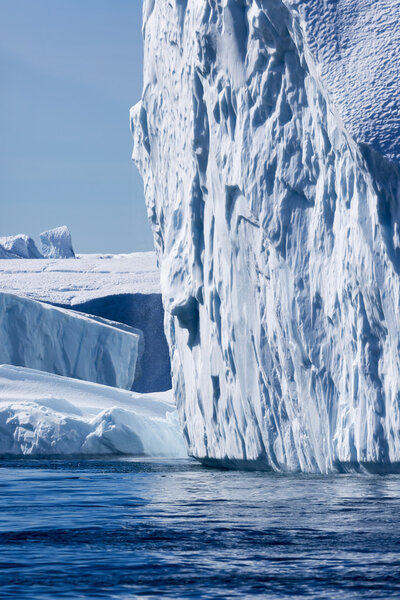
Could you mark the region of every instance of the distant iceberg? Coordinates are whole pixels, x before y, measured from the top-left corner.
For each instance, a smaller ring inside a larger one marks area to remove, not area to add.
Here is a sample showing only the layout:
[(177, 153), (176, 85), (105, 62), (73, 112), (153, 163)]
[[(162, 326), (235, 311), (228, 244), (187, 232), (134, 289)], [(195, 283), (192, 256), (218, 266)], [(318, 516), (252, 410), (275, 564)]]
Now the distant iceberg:
[(6, 365), (1, 365), (0, 370), (0, 455), (71, 455), (126, 454), (169, 457), (187, 457), (184, 441), (180, 430), (171, 392), (142, 395), (126, 391), (58, 376), (34, 370)]
[(62, 226), (41, 233), (40, 238), (42, 246), (42, 252), (45, 258), (75, 258), (75, 254), (72, 245), (71, 233), (66, 226)]
[(40, 234), (42, 253), (40, 253), (33, 239), (27, 235), (23, 234), (12, 236), (0, 237), (0, 259), (10, 259), (15, 258), (24, 259), (53, 258), (57, 259), (66, 258), (75, 258), (75, 254), (72, 245), (71, 233), (66, 226), (62, 226), (46, 231)]
[(43, 258), (43, 257), (37, 248), (33, 239), (27, 235), (23, 234), (12, 236), (0, 237), (0, 259), (8, 259), (17, 258), (34, 259)]

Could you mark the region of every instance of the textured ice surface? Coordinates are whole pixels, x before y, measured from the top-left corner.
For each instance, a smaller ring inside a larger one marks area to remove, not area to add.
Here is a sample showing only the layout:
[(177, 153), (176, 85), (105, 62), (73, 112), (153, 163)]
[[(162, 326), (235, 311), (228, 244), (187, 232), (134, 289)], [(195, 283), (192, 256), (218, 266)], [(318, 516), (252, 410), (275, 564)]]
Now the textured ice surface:
[(40, 235), (43, 256), (47, 258), (53, 258), (57, 259), (64, 258), (75, 258), (75, 254), (73, 250), (71, 235), (69, 229), (65, 226), (62, 226), (43, 232)]
[(0, 237), (0, 259), (14, 259), (16, 258), (33, 259), (43, 258), (43, 257), (38, 250), (33, 239), (24, 234), (20, 234), (14, 236)]
[(131, 389), (134, 381), (139, 348), (140, 336), (131, 328), (46, 304), (5, 293), (0, 293), (0, 363), (22, 366), (126, 389)]
[(161, 268), (161, 283), (167, 315), (166, 326), (172, 357), (173, 385), (180, 417), (190, 453), (204, 462), (285, 470), (328, 471), (342, 464), (390, 465), (400, 460), (400, 324), (399, 297), (400, 249), (399, 170), (366, 147), (359, 147), (346, 131), (325, 90), (313, 60), (304, 43), (304, 26), (299, 23), (296, 13), (281, 0), (227, 0), (220, 4), (199, 0), (144, 1), (144, 85), (142, 101), (131, 110), (135, 160), (144, 178), (146, 199)]
[(154, 252), (119, 255), (77, 255), (77, 260), (49, 259), (32, 261), (24, 260), (2, 260), (0, 255), (0, 291), (13, 293), (37, 300), (61, 304), (76, 304), (85, 302), (92, 299), (115, 294), (134, 293), (160, 293), (159, 273)]
[(400, 0), (299, 0), (290, 0), (290, 4), (298, 7), (304, 19), (308, 43), (317, 62), (324, 82), (350, 133), (359, 141), (368, 143), (376, 150), (400, 164)]
[(175, 409), (170, 392), (142, 395), (101, 385), (80, 381), (29, 369), (2, 365), (0, 369), (0, 454), (28, 455), (108, 454), (123, 453), (155, 456), (182, 457), (187, 456)]

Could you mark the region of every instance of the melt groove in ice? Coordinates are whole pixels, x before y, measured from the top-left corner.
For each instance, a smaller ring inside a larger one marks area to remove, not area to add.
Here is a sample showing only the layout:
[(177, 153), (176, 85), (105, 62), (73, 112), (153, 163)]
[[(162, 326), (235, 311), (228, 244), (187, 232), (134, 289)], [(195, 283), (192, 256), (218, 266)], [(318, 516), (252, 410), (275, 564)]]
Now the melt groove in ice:
[(144, 178), (147, 207), (161, 268), (161, 283), (166, 313), (166, 331), (172, 359), (174, 393), (190, 454), (202, 461), (221, 465), (324, 472), (346, 465), (390, 466), (400, 461), (400, 341), (399, 286), (400, 258), (399, 169), (366, 146), (359, 146), (347, 132), (318, 75), (318, 69), (305, 43), (305, 28), (292, 4), (277, 0), (226, 0), (222, 3), (194, 0), (172, 0), (168, 2), (144, 1), (145, 69), (142, 101), (131, 110), (135, 160)]

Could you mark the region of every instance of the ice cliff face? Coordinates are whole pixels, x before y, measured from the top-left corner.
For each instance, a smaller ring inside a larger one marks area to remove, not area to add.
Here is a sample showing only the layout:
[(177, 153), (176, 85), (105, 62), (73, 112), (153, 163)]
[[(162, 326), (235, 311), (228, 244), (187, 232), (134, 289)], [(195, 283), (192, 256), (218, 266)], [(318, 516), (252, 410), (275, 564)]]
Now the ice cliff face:
[(145, 66), (143, 100), (131, 110), (134, 158), (143, 176), (149, 216), (161, 267), (161, 282), (166, 313), (166, 330), (171, 350), (174, 392), (190, 454), (204, 462), (224, 465), (325, 472), (349, 464), (385, 468), (400, 461), (400, 286), (399, 170), (365, 146), (360, 148), (343, 128), (338, 113), (328, 97), (305, 41), (304, 26), (292, 3), (275, 0), (226, 0), (221, 3), (200, 0), (144, 1)]

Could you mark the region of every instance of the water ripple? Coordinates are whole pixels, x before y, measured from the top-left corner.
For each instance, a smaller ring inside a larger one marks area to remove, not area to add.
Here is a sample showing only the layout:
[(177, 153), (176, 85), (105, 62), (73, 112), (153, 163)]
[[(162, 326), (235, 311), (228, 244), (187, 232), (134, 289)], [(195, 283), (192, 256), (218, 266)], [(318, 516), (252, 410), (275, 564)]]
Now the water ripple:
[(285, 476), (263, 473), (230, 472), (206, 469), (191, 461), (133, 460), (13, 460), (0, 463), (0, 598), (47, 600), (74, 598), (316, 598), (321, 599), (398, 598), (400, 594), (400, 477), (351, 475), (329, 476)]

